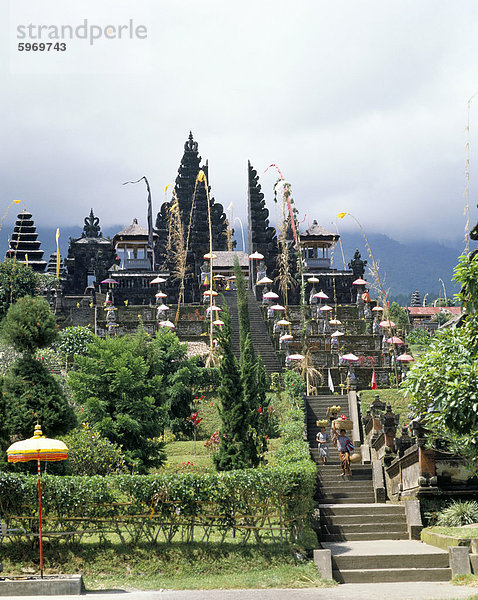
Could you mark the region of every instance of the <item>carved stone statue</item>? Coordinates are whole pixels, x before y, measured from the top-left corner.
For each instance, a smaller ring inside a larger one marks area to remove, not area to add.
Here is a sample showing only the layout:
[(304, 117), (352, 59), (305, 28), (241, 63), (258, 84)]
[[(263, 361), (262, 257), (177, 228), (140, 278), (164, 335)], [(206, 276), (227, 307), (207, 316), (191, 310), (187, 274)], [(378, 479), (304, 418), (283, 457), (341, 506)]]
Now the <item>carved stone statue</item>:
[(361, 255), (358, 249), (356, 249), (354, 255), (353, 259), (348, 263), (348, 268), (352, 270), (355, 278), (363, 278), (365, 271), (365, 267), (368, 262), (361, 259)]

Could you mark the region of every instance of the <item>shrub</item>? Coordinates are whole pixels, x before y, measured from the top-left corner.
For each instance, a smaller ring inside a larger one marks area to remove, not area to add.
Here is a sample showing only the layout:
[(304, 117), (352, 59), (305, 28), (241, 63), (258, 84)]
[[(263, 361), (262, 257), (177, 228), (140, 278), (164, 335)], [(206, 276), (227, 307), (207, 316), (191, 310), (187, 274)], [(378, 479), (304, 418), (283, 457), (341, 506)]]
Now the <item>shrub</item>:
[(451, 504), (439, 512), (437, 517), (436, 524), (438, 526), (458, 527), (469, 524), (478, 523), (478, 502), (474, 501), (453, 501)]
[(119, 446), (111, 442), (97, 431), (91, 428), (88, 423), (83, 423), (81, 428), (76, 429), (62, 439), (69, 448), (68, 455), (68, 461), (71, 473), (75, 475), (105, 475), (124, 472), (126, 468), (123, 454)]

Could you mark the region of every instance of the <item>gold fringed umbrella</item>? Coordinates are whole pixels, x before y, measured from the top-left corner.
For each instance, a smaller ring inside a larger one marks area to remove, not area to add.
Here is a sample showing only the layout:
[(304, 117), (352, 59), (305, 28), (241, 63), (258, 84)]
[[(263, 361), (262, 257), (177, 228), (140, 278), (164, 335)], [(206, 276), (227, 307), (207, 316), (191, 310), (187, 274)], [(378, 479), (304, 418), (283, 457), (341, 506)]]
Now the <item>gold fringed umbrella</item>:
[(41, 493), (41, 461), (58, 461), (67, 460), (68, 448), (63, 442), (43, 436), (41, 427), (38, 423), (35, 427), (34, 436), (31, 438), (13, 443), (7, 450), (7, 456), (8, 462), (25, 462), (33, 460), (37, 460), (38, 484), (39, 527), (40, 567), (41, 578), (43, 578), (43, 558), (42, 535), (42, 516)]

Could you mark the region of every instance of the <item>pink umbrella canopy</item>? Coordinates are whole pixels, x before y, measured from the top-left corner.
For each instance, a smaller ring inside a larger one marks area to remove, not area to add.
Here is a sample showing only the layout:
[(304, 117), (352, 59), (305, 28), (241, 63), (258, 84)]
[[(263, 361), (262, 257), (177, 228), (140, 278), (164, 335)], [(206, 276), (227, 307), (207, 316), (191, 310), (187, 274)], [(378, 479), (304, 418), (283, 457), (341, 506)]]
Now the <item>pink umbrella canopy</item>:
[(102, 284), (118, 284), (118, 281), (115, 280), (110, 278), (108, 278), (100, 282)]
[(387, 339), (387, 343), (398, 345), (403, 345), (404, 342), (397, 336), (392, 336), (391, 338)]
[(218, 294), (219, 293), (214, 290), (207, 290), (202, 294), (205, 296), (217, 296)]
[(280, 336), (279, 340), (282, 341), (289, 341), (293, 339), (293, 336), (290, 334), (285, 334), (281, 336)]
[(328, 305), (321, 306), (319, 310), (325, 312), (333, 310), (333, 308), (332, 307)]
[(396, 326), (396, 324), (392, 321), (388, 320), (384, 320), (379, 323), (380, 327), (387, 328), (392, 328)]
[(166, 298), (167, 296), (168, 295), (163, 292), (159, 292), (154, 296), (157, 298)]
[(157, 307), (157, 310), (161, 311), (165, 311), (170, 309), (169, 308), (167, 305), (163, 304), (162, 304)]
[(384, 309), (383, 308), (379, 306), (374, 306), (376, 307), (372, 308), (372, 311), (377, 312), (383, 312)]
[(410, 355), (406, 353), (404, 353), (396, 358), (397, 361), (404, 362), (410, 362), (414, 361), (414, 358)]
[(291, 325), (291, 322), (285, 319), (282, 319), (278, 321), (277, 322), (278, 325), (286, 326)]
[(341, 357), (343, 360), (351, 362), (357, 362), (359, 359), (359, 357), (358, 357), (352, 353), (348, 353), (350, 354), (346, 354)]
[(266, 292), (268, 293), (263, 294), (263, 298), (268, 299), (278, 299), (279, 297), (279, 295), (272, 291)]
[(271, 306), (270, 308), (275, 311), (280, 311), (285, 310), (285, 307), (282, 306), (278, 304)]
[(313, 295), (313, 297), (321, 299), (329, 299), (329, 296), (325, 294), (321, 289), (319, 292)]
[(360, 278), (359, 278), (352, 282), (352, 285), (367, 285), (367, 283), (364, 279)]
[(221, 326), (225, 324), (224, 323), (222, 320), (218, 319), (213, 321), (213, 325), (217, 326)]

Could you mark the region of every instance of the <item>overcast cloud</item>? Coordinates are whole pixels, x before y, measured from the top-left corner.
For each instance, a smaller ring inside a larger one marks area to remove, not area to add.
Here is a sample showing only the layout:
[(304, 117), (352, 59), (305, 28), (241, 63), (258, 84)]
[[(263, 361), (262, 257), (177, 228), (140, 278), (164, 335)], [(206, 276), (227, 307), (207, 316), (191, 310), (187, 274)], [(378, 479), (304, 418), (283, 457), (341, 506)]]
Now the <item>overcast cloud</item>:
[[(133, 0), (129, 1), (12, 0), (0, 9), (2, 49), (0, 58), (1, 162), (1, 214), (12, 200), (20, 198), (39, 224), (56, 226), (81, 224), (92, 206), (104, 225), (127, 224), (135, 217), (146, 224), (145, 190), (140, 186), (121, 186), (121, 182), (147, 175), (152, 185), (155, 214), (164, 200), (164, 187), (175, 179), (187, 134), (192, 130), (203, 158), (209, 160), (210, 181), (215, 199), (227, 207), (232, 200), (235, 215), (246, 216), (248, 158), (257, 170), (273, 215), (272, 192), (277, 173), (263, 170), (275, 162), (293, 186), (295, 200), (305, 224), (315, 218), (328, 227), (340, 211), (351, 211), (368, 231), (380, 231), (398, 240), (420, 238), (453, 241), (463, 237), (467, 101), (478, 89), (478, 6), (475, 1), (402, 1), (242, 0), (234, 3), (223, 0)], [(101, 40), (94, 46), (73, 39), (64, 54), (23, 56), (17, 51), (16, 24), (27, 21), (80, 23), (84, 19), (105, 25), (131, 19), (148, 27), (148, 40)], [(478, 97), (471, 104), (471, 221), (476, 223), (478, 178)], [(340, 221), (341, 231), (356, 228), (352, 220)]]

